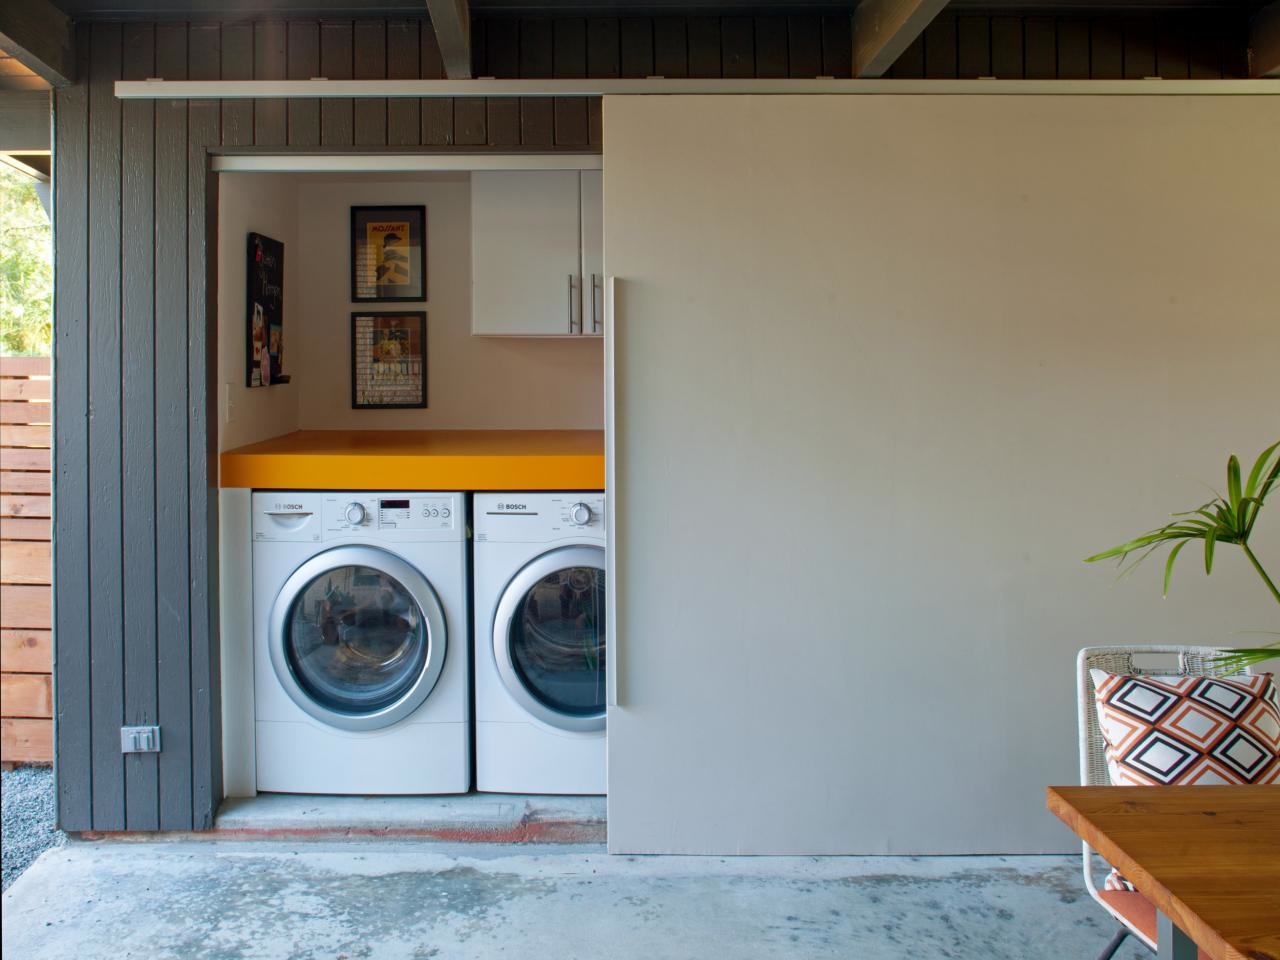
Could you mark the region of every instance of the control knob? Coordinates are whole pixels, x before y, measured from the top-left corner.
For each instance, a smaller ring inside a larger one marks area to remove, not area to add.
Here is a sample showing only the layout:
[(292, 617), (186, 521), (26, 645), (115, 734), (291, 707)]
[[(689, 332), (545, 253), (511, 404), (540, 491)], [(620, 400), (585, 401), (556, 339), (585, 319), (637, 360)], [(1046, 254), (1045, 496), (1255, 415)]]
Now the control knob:
[(345, 518), (350, 525), (359, 525), (363, 524), (366, 518), (366, 511), (364, 505), (358, 502), (353, 502), (348, 504), (345, 510)]
[(580, 502), (573, 505), (570, 509), (570, 518), (574, 524), (581, 526), (585, 526), (591, 521), (593, 514), (589, 506), (584, 503)]

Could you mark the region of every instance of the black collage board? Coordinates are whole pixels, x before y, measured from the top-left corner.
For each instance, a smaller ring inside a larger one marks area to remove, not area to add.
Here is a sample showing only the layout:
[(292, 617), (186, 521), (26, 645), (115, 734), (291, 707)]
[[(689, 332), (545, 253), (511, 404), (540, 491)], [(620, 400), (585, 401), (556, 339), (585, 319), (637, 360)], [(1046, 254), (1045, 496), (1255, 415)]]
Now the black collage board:
[(289, 377), (283, 373), (283, 274), (284, 246), (281, 242), (257, 233), (248, 233), (247, 253), (246, 387), (256, 387), (289, 382)]

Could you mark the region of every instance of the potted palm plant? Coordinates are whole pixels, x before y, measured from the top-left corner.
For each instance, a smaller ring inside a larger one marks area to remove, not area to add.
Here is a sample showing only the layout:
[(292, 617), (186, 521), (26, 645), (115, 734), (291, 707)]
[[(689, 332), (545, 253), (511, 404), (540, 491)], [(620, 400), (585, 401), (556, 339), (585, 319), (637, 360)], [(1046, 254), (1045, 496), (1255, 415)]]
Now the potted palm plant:
[[(1206, 575), (1211, 574), (1217, 544), (1239, 546), (1275, 600), (1280, 605), (1280, 590), (1249, 545), (1258, 514), (1280, 475), (1280, 441), (1263, 450), (1244, 481), (1238, 457), (1231, 455), (1228, 460), (1226, 493), (1193, 510), (1173, 514), (1173, 521), (1110, 549), (1086, 558), (1086, 563), (1117, 558), (1124, 576), (1159, 548), (1170, 546), (1164, 572), (1163, 591), (1167, 596), (1176, 558), (1191, 541), (1202, 541)], [(1219, 664), (1224, 671), (1235, 671), (1280, 655), (1280, 639), (1256, 648), (1227, 649)]]

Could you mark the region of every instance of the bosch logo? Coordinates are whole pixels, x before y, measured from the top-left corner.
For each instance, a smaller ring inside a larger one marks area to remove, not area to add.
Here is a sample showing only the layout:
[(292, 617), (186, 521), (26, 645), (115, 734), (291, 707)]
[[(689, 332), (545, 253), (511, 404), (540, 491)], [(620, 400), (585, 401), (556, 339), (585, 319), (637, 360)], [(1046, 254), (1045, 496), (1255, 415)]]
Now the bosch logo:
[(503, 503), (505, 504), (500, 504), (500, 509), (511, 510), (528, 510), (527, 504)]
[(304, 510), (304, 504), (282, 503), (278, 503), (274, 506), (279, 510)]

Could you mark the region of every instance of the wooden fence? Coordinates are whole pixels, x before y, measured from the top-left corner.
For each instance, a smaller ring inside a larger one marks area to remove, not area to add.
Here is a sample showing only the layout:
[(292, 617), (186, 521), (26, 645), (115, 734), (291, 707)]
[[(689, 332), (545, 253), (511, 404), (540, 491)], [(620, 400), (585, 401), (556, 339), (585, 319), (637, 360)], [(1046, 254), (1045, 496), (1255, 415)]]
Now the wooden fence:
[(0, 759), (5, 763), (49, 763), (52, 759), (51, 526), (51, 359), (2, 357), (0, 361), (0, 725)]

